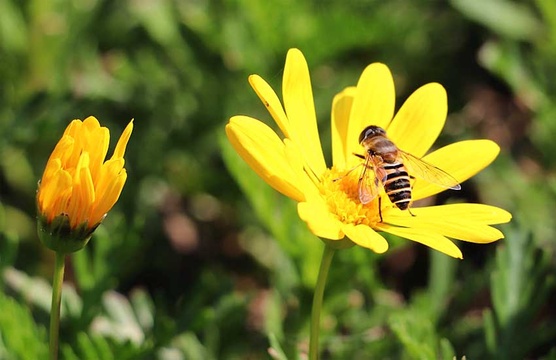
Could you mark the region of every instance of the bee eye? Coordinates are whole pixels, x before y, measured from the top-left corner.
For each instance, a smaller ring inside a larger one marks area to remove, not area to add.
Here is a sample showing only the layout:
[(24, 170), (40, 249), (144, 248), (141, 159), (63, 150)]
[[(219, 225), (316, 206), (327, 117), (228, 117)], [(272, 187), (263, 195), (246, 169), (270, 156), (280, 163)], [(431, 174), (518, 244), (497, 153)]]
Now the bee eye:
[(359, 137), (359, 143), (360, 143), (366, 139), (375, 136), (375, 135), (380, 133), (384, 133), (385, 132), (381, 128), (374, 125), (370, 125), (365, 128), (361, 133)]
[(359, 133), (359, 143), (360, 143), (372, 134), (369, 133), (372, 133), (372, 130), (370, 126), (367, 126), (367, 127), (363, 129), (363, 132), (362, 130), (360, 135)]
[(365, 128), (360, 134), (359, 139), (359, 143), (361, 143), (365, 138), (366, 140), (367, 136), (368, 128)]

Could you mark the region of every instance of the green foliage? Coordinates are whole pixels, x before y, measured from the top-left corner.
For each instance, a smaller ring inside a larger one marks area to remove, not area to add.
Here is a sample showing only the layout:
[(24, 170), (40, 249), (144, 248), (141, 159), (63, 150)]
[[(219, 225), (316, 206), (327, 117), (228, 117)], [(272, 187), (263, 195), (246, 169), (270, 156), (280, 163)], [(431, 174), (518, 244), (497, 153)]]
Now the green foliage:
[(421, 316), (419, 311), (410, 308), (406, 311), (393, 314), (389, 320), (389, 324), (393, 332), (402, 344), (404, 348), (405, 357), (409, 359), (449, 359), (454, 357), (454, 352), (449, 342), (445, 339), (438, 339), (433, 323), (428, 318)]
[(121, 343), (105, 338), (97, 336), (90, 336), (84, 333), (79, 333), (77, 336), (75, 349), (65, 345), (61, 350), (61, 356), (65, 359), (85, 359), (89, 360), (98, 359), (136, 359), (141, 358), (141, 354), (131, 342)]
[(14, 359), (30, 359), (46, 358), (48, 351), (47, 339), (45, 328), (39, 325), (35, 324), (30, 309), (19, 303), (12, 298), (0, 292), (0, 322), (0, 357), (7, 360)]
[(522, 358), (544, 344), (547, 339), (553, 338), (556, 334), (551, 322), (544, 319), (538, 319), (539, 314), (543, 311), (549, 300), (550, 292), (554, 290), (554, 277), (551, 273), (551, 252), (543, 252), (533, 246), (532, 237), (514, 230), (510, 239), (505, 246), (498, 249), (496, 257), (496, 268), (493, 272), (491, 280), (493, 305), (493, 311), (486, 314), (485, 327), (488, 348), (492, 358), (507, 359), (518, 359)]
[(399, 101), (425, 82), (439, 81), (449, 92), (450, 115), (440, 143), (471, 138), (492, 138), (502, 146), (502, 154), (492, 166), (462, 186), (461, 200), (499, 205), (514, 214), (514, 224), (501, 227), (507, 238), (492, 245), (461, 244), (465, 258), (460, 262), (391, 236), (389, 252), (381, 256), (356, 246), (336, 253), (325, 290), (321, 339), (322, 359), (396, 358), (405, 359), (487, 358), (492, 359), (555, 358), (555, 315), (550, 305), (554, 298), (556, 185), (554, 170), (556, 115), (556, 4), (553, 0), (351, 1), (235, 0), (223, 1), (78, 1), (0, 0), (0, 301), (0, 359), (46, 358), (53, 254), (39, 243), (36, 231), (35, 190), (49, 155), (69, 120), (94, 115), (111, 130), (113, 142), (132, 117), (136, 125), (125, 157), (129, 177), (119, 201), (84, 249), (68, 257), (64, 291), (62, 295), (61, 359), (302, 359), (307, 349), (311, 298), (323, 246), (298, 217), (295, 203), (276, 192), (255, 175), (230, 147), (223, 130), (229, 116), (243, 114), (273, 123), (247, 82), (248, 74), (259, 73), (279, 92), (287, 48), (300, 47), (309, 63), (324, 152), (330, 158), (329, 122), (331, 98), (346, 86), (354, 85), (365, 66), (377, 60), (388, 64), (394, 73)]
[(451, 3), (466, 16), (488, 27), (494, 32), (505, 38), (512, 40), (528, 40), (539, 36), (542, 32), (542, 28), (538, 20), (530, 7), (525, 4), (507, 0), (452, 0)]
[[(533, 112), (532, 127), (530, 139), (544, 156), (543, 160), (553, 166), (554, 143), (552, 137), (556, 130), (553, 120), (556, 111), (554, 99), (556, 95), (556, 86), (550, 76), (556, 69), (553, 58), (556, 54), (556, 20), (554, 16), (556, 9), (554, 2), (549, 0), (529, 1), (522, 3), (506, 0), (490, 0), (485, 2), (473, 1), (452, 1), (469, 18), (483, 24), (499, 36), (492, 34), (479, 51), (479, 61), (485, 68), (505, 81), (523, 104)], [(485, 6), (493, 7), (492, 11), (485, 11)]]

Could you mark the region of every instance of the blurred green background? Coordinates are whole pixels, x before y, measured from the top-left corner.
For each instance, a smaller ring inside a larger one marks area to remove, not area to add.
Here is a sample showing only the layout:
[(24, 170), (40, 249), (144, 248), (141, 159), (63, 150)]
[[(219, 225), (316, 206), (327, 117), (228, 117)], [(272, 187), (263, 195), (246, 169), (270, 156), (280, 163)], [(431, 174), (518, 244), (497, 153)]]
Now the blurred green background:
[(0, 311), (0, 359), (32, 359), (45, 358), (53, 253), (41, 246), (36, 234), (34, 193), (49, 154), (70, 120), (94, 115), (111, 130), (112, 148), (126, 124), (134, 117), (135, 127), (125, 158), (129, 177), (121, 198), (86, 248), (68, 258), (62, 308), (61, 353), (64, 359), (268, 359), (298, 359), (307, 349), (312, 291), (323, 246), (296, 216), (295, 204), (270, 188), (240, 161), (226, 141), (223, 128), (231, 115), (246, 114), (271, 123), (270, 117), (247, 83), (248, 74), (259, 73), (280, 93), (285, 54), (291, 46), (301, 49), (309, 64), (324, 150), (330, 155), (329, 118), (332, 97), (346, 86), (354, 85), (365, 66), (378, 60), (387, 64), (394, 74), (399, 106), (418, 86), (437, 80), (448, 90), (450, 115), (437, 146), (464, 139), (487, 138), (496, 141), (503, 150), (493, 165), (465, 183), (461, 193), (440, 195), (431, 202), (462, 201), (480, 202), (506, 208), (515, 218), (501, 227), (507, 238), (491, 245), (460, 244), (465, 260), (455, 260), (408, 241), (390, 237), (391, 250), (380, 256), (359, 247), (341, 251), (334, 259), (325, 292), (321, 339), (322, 359), (500, 359), (556, 359), (555, 211), (556, 189), (556, 2), (552, 0), (360, 0), (268, 1), (246, 0), (116, 0), (1, 0), (0, 5)]

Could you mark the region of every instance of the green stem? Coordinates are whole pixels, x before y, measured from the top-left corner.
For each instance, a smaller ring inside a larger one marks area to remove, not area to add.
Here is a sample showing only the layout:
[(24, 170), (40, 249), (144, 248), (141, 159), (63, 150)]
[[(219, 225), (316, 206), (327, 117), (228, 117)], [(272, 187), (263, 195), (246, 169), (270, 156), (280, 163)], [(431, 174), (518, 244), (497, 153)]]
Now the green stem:
[(322, 257), (318, 276), (313, 297), (312, 311), (311, 316), (310, 338), (309, 349), (309, 360), (317, 360), (319, 353), (318, 348), (320, 324), (320, 314), (322, 306), (324, 290), (329, 270), (335, 250), (335, 249), (326, 244), (324, 250)]
[(64, 275), (65, 259), (65, 254), (61, 252), (56, 252), (55, 263), (55, 267), (53, 276), (52, 297), (50, 320), (50, 340), (49, 344), (50, 354), (50, 359), (55, 360), (58, 358), (59, 336), (60, 312), (62, 287)]
[(442, 314), (445, 309), (449, 292), (452, 288), (454, 282), (457, 260), (454, 259), (436, 250), (429, 249), (430, 257), (430, 266), (428, 280), (428, 292), (430, 295), (430, 318), (436, 323), (440, 314)]

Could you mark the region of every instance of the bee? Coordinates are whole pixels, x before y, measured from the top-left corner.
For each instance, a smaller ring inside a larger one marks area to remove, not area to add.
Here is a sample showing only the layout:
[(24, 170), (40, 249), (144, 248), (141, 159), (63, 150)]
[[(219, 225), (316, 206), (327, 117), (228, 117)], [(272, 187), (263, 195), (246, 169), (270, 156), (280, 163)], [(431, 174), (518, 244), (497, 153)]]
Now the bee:
[[(409, 209), (412, 201), (412, 187), (409, 179), (418, 178), (448, 189), (458, 190), (462, 189), (457, 180), (443, 170), (399, 149), (387, 136), (385, 130), (375, 125), (369, 125), (359, 135), (359, 143), (365, 148), (365, 155), (354, 154), (364, 160), (363, 168), (359, 177), (358, 190), (359, 199), (362, 204), (367, 204), (377, 197), (379, 192), (379, 183), (382, 185), (391, 202), (401, 210), (407, 210), (413, 215)], [(379, 213), (381, 200), (379, 196)], [(371, 177), (374, 172), (374, 179)], [(382, 222), (382, 213), (380, 217)]]

